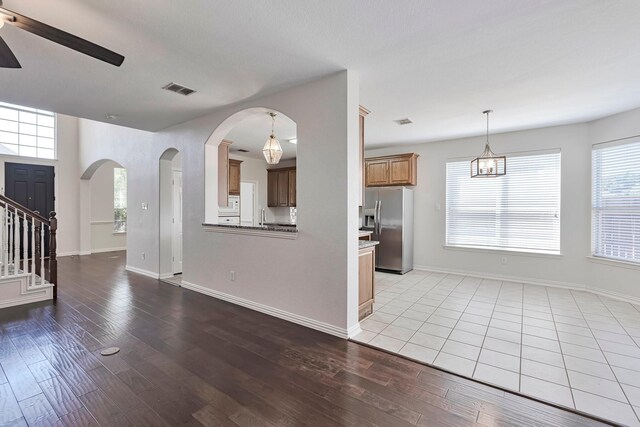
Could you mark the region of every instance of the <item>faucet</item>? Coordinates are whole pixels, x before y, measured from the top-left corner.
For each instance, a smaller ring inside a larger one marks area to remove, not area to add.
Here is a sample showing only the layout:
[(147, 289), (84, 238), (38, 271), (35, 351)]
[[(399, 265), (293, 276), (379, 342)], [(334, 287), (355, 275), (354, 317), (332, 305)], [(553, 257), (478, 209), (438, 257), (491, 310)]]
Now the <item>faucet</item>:
[(260, 226), (263, 227), (264, 227), (264, 223), (266, 222), (266, 212), (264, 208), (261, 209)]

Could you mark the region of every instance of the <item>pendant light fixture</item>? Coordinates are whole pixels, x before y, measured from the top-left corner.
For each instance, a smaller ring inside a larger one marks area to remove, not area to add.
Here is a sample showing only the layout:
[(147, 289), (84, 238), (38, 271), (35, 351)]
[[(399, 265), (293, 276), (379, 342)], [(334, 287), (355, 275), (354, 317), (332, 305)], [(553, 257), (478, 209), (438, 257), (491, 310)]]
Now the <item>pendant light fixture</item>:
[(272, 126), (271, 133), (263, 148), (263, 153), (266, 160), (268, 164), (273, 165), (278, 164), (282, 156), (283, 152), (282, 148), (279, 142), (275, 136), (274, 129), (275, 120), (276, 114), (272, 112), (269, 113), (272, 119)]
[(489, 115), (493, 110), (486, 110), (482, 113), (486, 115), (487, 125), (485, 149), (481, 156), (471, 161), (471, 178), (482, 177), (496, 177), (506, 175), (506, 156), (499, 156), (493, 153), (489, 144)]

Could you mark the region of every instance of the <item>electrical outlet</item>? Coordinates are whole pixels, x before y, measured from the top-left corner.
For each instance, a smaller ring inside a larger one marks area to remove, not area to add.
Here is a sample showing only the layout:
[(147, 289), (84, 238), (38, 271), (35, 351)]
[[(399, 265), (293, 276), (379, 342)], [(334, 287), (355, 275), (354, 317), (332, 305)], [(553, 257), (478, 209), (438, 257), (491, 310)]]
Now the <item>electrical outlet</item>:
[(507, 263), (507, 257), (503, 256), (501, 259), (501, 263), (502, 265), (506, 265)]
[(148, 210), (148, 203), (144, 202), (141, 205), (142, 210)]
[(230, 271), (230, 279), (232, 282), (235, 281), (235, 271)]
[(146, 259), (146, 254), (147, 253), (143, 252), (141, 254), (141, 259), (144, 260)]

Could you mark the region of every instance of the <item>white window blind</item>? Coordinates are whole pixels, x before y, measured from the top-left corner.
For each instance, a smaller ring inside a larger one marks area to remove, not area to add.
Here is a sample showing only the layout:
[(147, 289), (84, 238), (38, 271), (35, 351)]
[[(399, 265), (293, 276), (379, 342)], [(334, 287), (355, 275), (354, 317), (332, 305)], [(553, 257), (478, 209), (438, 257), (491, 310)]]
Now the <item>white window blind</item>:
[(560, 152), (529, 155), (512, 155), (507, 157), (507, 175), (495, 178), (470, 178), (469, 161), (447, 162), (446, 193), (446, 242), (448, 246), (468, 247), (546, 253), (560, 253), (560, 171), (561, 163)]
[(0, 154), (24, 156), (46, 159), (55, 159), (55, 114), (51, 112), (0, 102)]
[(628, 144), (612, 146), (595, 147), (592, 154), (592, 253), (596, 256), (640, 263), (640, 141)]

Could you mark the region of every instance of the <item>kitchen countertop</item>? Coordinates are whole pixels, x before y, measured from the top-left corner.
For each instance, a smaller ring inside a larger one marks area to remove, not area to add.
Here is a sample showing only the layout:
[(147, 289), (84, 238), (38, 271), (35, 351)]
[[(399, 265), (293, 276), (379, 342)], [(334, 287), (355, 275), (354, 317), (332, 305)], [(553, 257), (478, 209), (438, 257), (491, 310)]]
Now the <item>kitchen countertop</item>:
[(267, 226), (272, 226), (291, 227), (297, 227), (297, 225), (292, 223), (280, 222), (265, 222), (264, 225)]
[(366, 240), (359, 240), (359, 250), (366, 249), (377, 245), (381, 242), (376, 241)]
[(371, 231), (365, 230), (361, 229), (360, 231), (359, 229), (359, 237), (364, 237), (372, 235), (374, 233)]
[(296, 227), (290, 226), (269, 225), (261, 226), (251, 226), (228, 224), (217, 224), (203, 223), (203, 226), (218, 227), (253, 230), (268, 231), (286, 232), (293, 233), (297, 233), (298, 231)]

